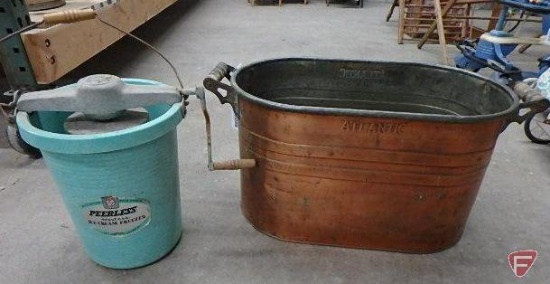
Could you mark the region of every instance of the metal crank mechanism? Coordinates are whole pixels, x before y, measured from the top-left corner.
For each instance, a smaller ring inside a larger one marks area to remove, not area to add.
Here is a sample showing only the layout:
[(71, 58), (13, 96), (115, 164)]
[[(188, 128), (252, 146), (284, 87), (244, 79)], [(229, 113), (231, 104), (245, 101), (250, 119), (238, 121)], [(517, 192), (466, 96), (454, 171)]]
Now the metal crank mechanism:
[(205, 118), (206, 131), (207, 141), (208, 163), (208, 168), (210, 171), (223, 170), (236, 170), (248, 168), (252, 168), (256, 166), (256, 161), (253, 159), (237, 159), (225, 161), (215, 162), (213, 160), (212, 150), (211, 127), (210, 117), (207, 109), (205, 93), (204, 88), (198, 87), (193, 90), (185, 89), (182, 93), (187, 96), (191, 95), (195, 95), (200, 101), (202, 111)]
[[(256, 161), (253, 159), (237, 159), (217, 162), (213, 162), (212, 151), (211, 124), (206, 102), (205, 92), (203, 88), (199, 87), (192, 91), (183, 91), (184, 95), (195, 95), (200, 101), (202, 111), (205, 118), (207, 142), (208, 160), (208, 167), (210, 171), (221, 170), (234, 170), (252, 168), (256, 166)], [(219, 63), (210, 73), (203, 83), (206, 88), (217, 96), (222, 104), (229, 103), (232, 107), (235, 115), (238, 115), (237, 108), (237, 97), (230, 86), (227, 85), (220, 82), (223, 78), (228, 78), (230, 72), (234, 70), (234, 68), (224, 63)], [(219, 91), (220, 88), (226, 91), (226, 95), (224, 97)]]

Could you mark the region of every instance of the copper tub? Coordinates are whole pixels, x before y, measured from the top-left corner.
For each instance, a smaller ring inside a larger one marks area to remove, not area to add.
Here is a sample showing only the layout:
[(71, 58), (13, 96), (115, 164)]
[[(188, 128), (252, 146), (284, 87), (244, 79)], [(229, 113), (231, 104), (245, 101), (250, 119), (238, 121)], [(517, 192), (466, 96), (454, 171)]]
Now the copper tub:
[[(412, 63), (377, 62), (292, 58), (259, 62), (235, 70), (221, 63), (204, 82), (206, 88), (214, 92), (223, 103), (230, 103), (239, 119), (240, 158), (256, 159), (256, 167), (241, 171), (242, 207), (243, 214), (257, 230), (281, 240), (304, 243), (416, 253), (430, 253), (449, 248), (459, 241), (491, 157), (498, 135), (512, 121), (521, 122), (525, 117), (518, 115), (520, 103), (510, 89), (478, 75), (453, 68)], [(230, 79), (231, 85), (222, 83), (223, 76)]]

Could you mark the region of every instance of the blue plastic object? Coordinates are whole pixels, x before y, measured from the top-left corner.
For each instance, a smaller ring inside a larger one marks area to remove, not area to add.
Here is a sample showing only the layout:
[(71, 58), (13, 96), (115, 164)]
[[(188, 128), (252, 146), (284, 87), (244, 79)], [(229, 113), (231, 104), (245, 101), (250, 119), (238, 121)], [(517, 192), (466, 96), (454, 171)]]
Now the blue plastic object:
[[(68, 135), (63, 124), (71, 112), (36, 111), (32, 113), (18, 112), (17, 122), (22, 138), (31, 145), (40, 149), (47, 165), (53, 175), (86, 252), (96, 262), (109, 268), (124, 269), (140, 267), (156, 261), (171, 251), (177, 244), (182, 234), (182, 225), (179, 186), (179, 179), (176, 126), (185, 117), (181, 102), (171, 105), (161, 104), (145, 107), (150, 117), (146, 123), (122, 130), (107, 133), (83, 135)], [(136, 85), (154, 85), (159, 83), (153, 81), (134, 79), (125, 79), (124, 83)]]
[(540, 63), (538, 72), (523, 72), (506, 58), (517, 46), (517, 44), (501, 44), (494, 42), (491, 38), (499, 38), (512, 37), (512, 34), (504, 30), (509, 8), (516, 8), (527, 12), (540, 14), (543, 16), (542, 27), (543, 34), (546, 34), (550, 26), (550, 0), (546, 0), (536, 3), (532, 3), (528, 0), (498, 0), (503, 6), (498, 19), (495, 29), (489, 32), (488, 40), (482, 36), (477, 44), (470, 40), (466, 40), (456, 45), (462, 53), (454, 57), (455, 64), (457, 67), (470, 70), (476, 72), (483, 68), (488, 67), (500, 73), (499, 77), (513, 81), (519, 81), (542, 73), (547, 69), (549, 64), (545, 61)]
[(475, 53), (476, 57), (481, 58), (479, 59), (493, 60), (501, 62), (505, 62), (507, 61), (505, 57), (507, 56), (516, 48), (517, 44), (495, 44), (482, 39), (481, 39), (476, 47), (476, 51)]
[(541, 31), (543, 35), (549, 34), (548, 33), (549, 28), (550, 30), (550, 14), (544, 14), (546, 15), (542, 15), (542, 26)]

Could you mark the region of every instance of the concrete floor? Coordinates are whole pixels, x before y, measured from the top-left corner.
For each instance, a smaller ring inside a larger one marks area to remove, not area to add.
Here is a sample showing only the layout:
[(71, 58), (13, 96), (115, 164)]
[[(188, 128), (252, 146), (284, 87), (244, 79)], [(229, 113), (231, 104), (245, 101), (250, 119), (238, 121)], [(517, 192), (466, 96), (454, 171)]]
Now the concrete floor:
[[(538, 249), (539, 256), (531, 271), (521, 280), (526, 283), (546, 283), (550, 277), (550, 227), (546, 224), (550, 211), (550, 147), (530, 143), (523, 133), (522, 126), (513, 124), (501, 135), (462, 239), (457, 245), (440, 253), (417, 255), (294, 244), (275, 240), (254, 230), (241, 215), (238, 172), (208, 172), (206, 165), (206, 149), (203, 118), (197, 101), (192, 99), (188, 116), (178, 128), (181, 188), (185, 233), (178, 247), (162, 261), (140, 269), (121, 271), (107, 269), (94, 264), (84, 253), (62, 201), (43, 160), (31, 160), (9, 149), (0, 149), (0, 283), (511, 283), (517, 281), (507, 262), (507, 255), (512, 251), (524, 249)], [(244, 0), (235, 1), (219, 0), (181, 1), (136, 32), (170, 57), (188, 85), (200, 84), (204, 76), (221, 60), (234, 65), (270, 58), (296, 56), (409, 61), (437, 63), (440, 57), (438, 46), (430, 45), (419, 51), (414, 44), (396, 45), (397, 24), (396, 15), (389, 24), (383, 20), (391, 2), (367, 1), (363, 9), (344, 8), (340, 5), (325, 6), (324, 1), (316, 0), (307, 5), (286, 3), (283, 7), (267, 5), (252, 7)], [(157, 56), (128, 39), (124, 39), (69, 75), (68, 80), (95, 73), (112, 73), (120, 76), (147, 78), (175, 84), (176, 80), (168, 68)], [(209, 94), (209, 105), (213, 122), (215, 155), (220, 159), (237, 157), (237, 132), (230, 127), (230, 107), (221, 105)], [(542, 54), (538, 48), (514, 58), (535, 69), (535, 59)], [(450, 55), (456, 50), (449, 45)]]

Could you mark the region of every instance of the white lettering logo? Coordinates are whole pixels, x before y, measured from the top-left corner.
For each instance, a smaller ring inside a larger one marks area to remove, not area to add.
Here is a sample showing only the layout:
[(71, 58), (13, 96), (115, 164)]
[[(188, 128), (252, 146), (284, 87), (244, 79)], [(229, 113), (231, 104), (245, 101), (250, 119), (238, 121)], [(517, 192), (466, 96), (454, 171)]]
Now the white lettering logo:
[(515, 275), (520, 278), (526, 275), (534, 263), (536, 259), (538, 254), (536, 250), (522, 250), (513, 252), (508, 255), (508, 261), (511, 268)]

